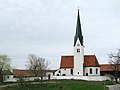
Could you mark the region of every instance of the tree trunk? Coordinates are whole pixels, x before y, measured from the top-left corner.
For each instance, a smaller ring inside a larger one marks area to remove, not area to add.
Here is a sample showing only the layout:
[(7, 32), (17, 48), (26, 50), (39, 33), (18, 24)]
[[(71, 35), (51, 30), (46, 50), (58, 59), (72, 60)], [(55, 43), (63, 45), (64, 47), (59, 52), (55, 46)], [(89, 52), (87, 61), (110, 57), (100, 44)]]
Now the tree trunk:
[(116, 83), (118, 83), (118, 78), (115, 78)]
[(43, 76), (41, 76), (41, 86), (43, 81)]
[(3, 75), (4, 74), (0, 73), (0, 83), (3, 84)]

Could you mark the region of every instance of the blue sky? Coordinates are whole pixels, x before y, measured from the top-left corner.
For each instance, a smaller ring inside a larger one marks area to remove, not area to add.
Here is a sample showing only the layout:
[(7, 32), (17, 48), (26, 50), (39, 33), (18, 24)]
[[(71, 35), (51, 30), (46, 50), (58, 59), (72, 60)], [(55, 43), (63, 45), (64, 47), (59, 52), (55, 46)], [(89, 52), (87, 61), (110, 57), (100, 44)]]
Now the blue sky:
[(108, 54), (112, 52), (116, 52), (118, 47), (119, 49), (120, 47), (120, 35), (119, 37), (120, 31), (120, 0), (0, 0), (0, 50), (0, 54), (6, 54), (10, 56), (12, 58), (11, 61), (12, 66), (16, 66), (18, 68), (26, 68), (25, 66), (26, 62), (28, 59), (28, 54), (31, 53), (36, 54), (41, 57), (43, 57), (49, 60), (51, 64), (50, 65), (51, 69), (59, 68), (60, 60), (61, 55), (73, 55), (73, 43), (76, 26), (77, 12), (78, 6), (80, 10), (80, 16), (82, 28), (82, 30), (84, 38), (85, 54), (94, 54), (98, 57), (99, 63), (107, 63), (108, 61)]

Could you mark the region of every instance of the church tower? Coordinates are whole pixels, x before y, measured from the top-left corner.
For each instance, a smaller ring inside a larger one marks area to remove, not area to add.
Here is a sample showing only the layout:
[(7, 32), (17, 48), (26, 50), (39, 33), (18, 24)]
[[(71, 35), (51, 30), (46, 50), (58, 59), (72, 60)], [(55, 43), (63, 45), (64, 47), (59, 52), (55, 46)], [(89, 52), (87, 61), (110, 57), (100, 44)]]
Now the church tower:
[(83, 39), (81, 27), (80, 19), (79, 12), (79, 8), (78, 10), (77, 22), (76, 27), (76, 32), (74, 38), (74, 72), (73, 70), (74, 73), (72, 74), (77, 75), (83, 76), (83, 70), (84, 56), (84, 52)]

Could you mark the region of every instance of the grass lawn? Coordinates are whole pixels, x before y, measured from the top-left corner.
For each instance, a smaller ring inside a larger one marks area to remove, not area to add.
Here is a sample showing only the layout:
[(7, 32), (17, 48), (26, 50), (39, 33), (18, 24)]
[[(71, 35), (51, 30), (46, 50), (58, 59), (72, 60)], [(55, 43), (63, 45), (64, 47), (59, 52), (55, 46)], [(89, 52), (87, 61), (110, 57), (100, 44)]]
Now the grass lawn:
[[(29, 88), (31, 89), (29, 89), (25, 86), (18, 85), (16, 86), (10, 86), (0, 89), (2, 90), (104, 90), (104, 86), (104, 82), (91, 82), (86, 81), (74, 80), (58, 80), (56, 81), (47, 81), (43, 83), (43, 86), (39, 86), (33, 85)], [(108, 84), (113, 84), (111, 82), (107, 81), (105, 83)]]

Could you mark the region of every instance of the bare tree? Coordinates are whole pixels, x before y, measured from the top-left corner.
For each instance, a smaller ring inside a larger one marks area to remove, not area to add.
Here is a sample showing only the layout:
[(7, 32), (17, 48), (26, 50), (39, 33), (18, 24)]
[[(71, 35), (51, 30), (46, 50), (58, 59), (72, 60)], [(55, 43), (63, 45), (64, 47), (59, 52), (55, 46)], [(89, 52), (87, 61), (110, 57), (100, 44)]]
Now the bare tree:
[(27, 61), (27, 65), (26, 65), (31, 72), (36, 76), (34, 77), (38, 77), (42, 78), (40, 80), (42, 85), (43, 78), (46, 74), (46, 70), (47, 70), (49, 65), (48, 61), (44, 58), (39, 57), (34, 54), (29, 54), (28, 59), (30, 60)]
[(117, 50), (119, 51), (115, 54), (111, 54), (113, 53), (109, 54), (109, 63), (110, 63), (112, 68), (114, 72), (114, 77), (115, 75), (116, 82), (119, 82), (117, 81), (120, 76), (120, 49)]
[(10, 58), (6, 55), (0, 55), (0, 82), (3, 83), (3, 82), (5, 78), (4, 79), (5, 74), (5, 72), (4, 74), (5, 70), (10, 70)]
[(28, 59), (30, 60), (27, 61), (27, 65), (26, 65), (28, 68), (34, 75), (36, 78), (38, 75), (38, 57), (34, 54), (29, 54)]

